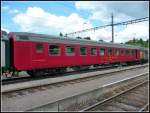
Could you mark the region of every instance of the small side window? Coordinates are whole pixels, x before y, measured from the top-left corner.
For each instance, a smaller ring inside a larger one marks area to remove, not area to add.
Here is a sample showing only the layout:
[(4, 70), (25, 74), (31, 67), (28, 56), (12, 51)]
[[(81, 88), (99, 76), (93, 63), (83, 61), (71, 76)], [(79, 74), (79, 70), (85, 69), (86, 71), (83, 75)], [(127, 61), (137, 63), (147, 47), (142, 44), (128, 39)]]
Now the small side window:
[(129, 55), (129, 50), (126, 50), (126, 55)]
[(124, 50), (121, 50), (121, 55), (124, 55)]
[(75, 47), (71, 46), (66, 46), (65, 50), (66, 48), (66, 55), (68, 56), (72, 55), (70, 56), (75, 55)]
[(135, 51), (133, 49), (132, 51), (132, 55), (134, 56), (135, 55)]
[(118, 56), (119, 56), (120, 52), (120, 50), (118, 49), (115, 50), (115, 55)]
[(112, 49), (110, 48), (108, 48), (108, 56), (111, 56), (112, 54)]
[(114, 49), (114, 54), (116, 57), (117, 53), (117, 49)]
[(128, 55), (131, 55), (131, 50), (128, 50)]
[(103, 56), (105, 55), (105, 49), (104, 48), (100, 48), (100, 55)]
[(86, 47), (81, 47), (80, 50), (80, 55), (86, 55), (87, 54), (87, 50)]
[(39, 43), (37, 44), (36, 45), (36, 53), (43, 53), (44, 48), (43, 45), (44, 44)]
[(97, 55), (97, 49), (95, 48), (91, 48), (91, 55)]
[(60, 47), (57, 45), (49, 45), (49, 55), (60, 55)]

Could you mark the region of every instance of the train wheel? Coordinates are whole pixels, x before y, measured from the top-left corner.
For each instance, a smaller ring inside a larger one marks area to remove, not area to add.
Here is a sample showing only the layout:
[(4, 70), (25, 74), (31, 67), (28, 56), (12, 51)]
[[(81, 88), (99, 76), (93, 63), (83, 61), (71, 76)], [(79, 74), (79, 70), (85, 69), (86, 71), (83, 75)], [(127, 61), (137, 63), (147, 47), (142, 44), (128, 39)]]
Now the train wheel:
[(10, 72), (13, 77), (19, 77), (19, 71), (12, 71), (14, 72)]
[(64, 73), (68, 70), (66, 68), (62, 68), (61, 70), (60, 68), (60, 73)]
[(33, 77), (37, 76), (41, 76), (45, 74), (42, 70), (31, 70), (27, 71), (28, 74)]
[(28, 73), (31, 77), (35, 77), (36, 76), (34, 71), (33, 70), (29, 70), (28, 72), (27, 70), (27, 75)]

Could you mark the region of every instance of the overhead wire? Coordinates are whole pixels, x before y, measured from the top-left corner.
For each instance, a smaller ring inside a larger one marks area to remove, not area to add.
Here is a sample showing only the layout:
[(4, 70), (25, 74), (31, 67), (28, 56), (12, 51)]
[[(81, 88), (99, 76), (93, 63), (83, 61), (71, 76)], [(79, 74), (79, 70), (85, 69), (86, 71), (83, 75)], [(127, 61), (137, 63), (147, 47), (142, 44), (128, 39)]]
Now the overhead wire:
[[(121, 25), (125, 25), (137, 23), (145, 21), (149, 21), (148, 20), (149, 17), (143, 17), (145, 18), (141, 18), (127, 21), (123, 22), (121, 22), (113, 24), (115, 26)], [(66, 37), (67, 36), (71, 34), (75, 34), (83, 32), (86, 32), (92, 30), (97, 30), (102, 28), (106, 28), (107, 27), (112, 26), (112, 24), (107, 24), (109, 25), (105, 25), (92, 28), (82, 30), (73, 32), (71, 33), (66, 33)]]

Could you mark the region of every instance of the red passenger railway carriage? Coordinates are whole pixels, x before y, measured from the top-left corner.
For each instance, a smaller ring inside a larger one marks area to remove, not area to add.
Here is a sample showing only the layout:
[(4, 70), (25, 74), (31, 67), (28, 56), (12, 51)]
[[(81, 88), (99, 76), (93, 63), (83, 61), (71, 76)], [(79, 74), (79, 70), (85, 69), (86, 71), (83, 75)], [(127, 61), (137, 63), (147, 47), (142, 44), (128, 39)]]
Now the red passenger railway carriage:
[(11, 57), (13, 58), (12, 63), (15, 69), (19, 71), (26, 71), (31, 75), (36, 74), (33, 72), (43, 72), (50, 71), (54, 69), (65, 69), (68, 67), (78, 67), (94, 65), (112, 64), (123, 63), (136, 62), (140, 60), (140, 49), (136, 47), (131, 46), (122, 44), (118, 44), (99, 42), (89, 40), (77, 39), (58, 37), (50, 35), (46, 35), (30, 33), (20, 32), (12, 32), (8, 34), (11, 41), (11, 47), (12, 45), (11, 51), (13, 56)]

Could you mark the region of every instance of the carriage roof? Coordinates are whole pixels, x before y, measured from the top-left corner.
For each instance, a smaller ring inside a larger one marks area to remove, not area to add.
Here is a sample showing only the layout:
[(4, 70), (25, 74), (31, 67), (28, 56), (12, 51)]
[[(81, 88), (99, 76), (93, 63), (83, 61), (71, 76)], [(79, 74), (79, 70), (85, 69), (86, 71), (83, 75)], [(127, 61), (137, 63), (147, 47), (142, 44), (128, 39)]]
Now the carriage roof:
[(69, 37), (64, 37), (51, 35), (39, 34), (35, 33), (21, 32), (12, 32), (9, 34), (15, 34), (16, 36), (15, 40), (20, 41), (26, 41), (41, 42), (57, 43), (73, 44), (87, 45), (96, 46), (101, 46), (108, 47), (121, 48), (136, 49), (144, 49), (144, 48), (136, 46), (129, 45), (125, 44), (114, 43), (108, 42), (110, 43), (106, 42), (100, 42), (91, 40), (83, 39), (77, 39)]

